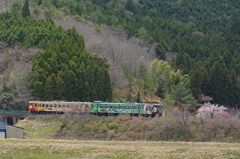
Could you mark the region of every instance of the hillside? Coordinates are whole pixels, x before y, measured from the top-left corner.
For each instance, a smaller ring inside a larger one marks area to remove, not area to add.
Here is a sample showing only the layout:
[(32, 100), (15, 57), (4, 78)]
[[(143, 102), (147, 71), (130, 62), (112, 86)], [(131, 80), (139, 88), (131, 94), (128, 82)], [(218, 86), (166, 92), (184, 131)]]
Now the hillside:
[(239, 111), (232, 112), (229, 118), (209, 118), (205, 117), (200, 120), (188, 111), (174, 109), (170, 111), (166, 109), (164, 109), (166, 116), (162, 117), (149, 118), (143, 117), (132, 117), (127, 114), (116, 117), (104, 117), (85, 115), (67, 115), (42, 117), (40, 116), (31, 116), (23, 120), (21, 120), (15, 125), (24, 128), (25, 136), (26, 139), (60, 139), (75, 140), (73, 139), (82, 140), (97, 140), (120, 141), (177, 141), (200, 142), (239, 142), (239, 128), (240, 124), (239, 119)]
[[(142, 1), (123, 0), (107, 1), (87, 1), (83, 0), (79, 1), (75, 0), (63, 1), (30, 0), (30, 11), (32, 16), (41, 19), (53, 19), (56, 24), (68, 29), (74, 26), (77, 32), (83, 35), (86, 45), (86, 49), (92, 53), (107, 58), (110, 67), (108, 69), (110, 76), (111, 85), (113, 88), (113, 99), (115, 102), (134, 101), (145, 101), (156, 97), (155, 95), (164, 99), (169, 104), (180, 103), (185, 104), (196, 103), (195, 98), (199, 102), (205, 102), (198, 96), (201, 94), (211, 97), (212, 102), (234, 107), (238, 105), (239, 101), (238, 97), (240, 90), (239, 77), (240, 73), (239, 38), (239, 18), (238, 6), (235, 1), (195, 1), (168, 1), (164, 0)], [(14, 3), (2, 1), (1, 11), (13, 11), (21, 13), (22, 3), (16, 0)], [(186, 92), (180, 100), (174, 97), (174, 92)], [(170, 65), (158, 60), (165, 60), (172, 64)], [(35, 94), (35, 98), (45, 99), (43, 97)], [(187, 91), (179, 91), (182, 88)], [(189, 96), (188, 100), (182, 100)], [(157, 57), (158, 61), (153, 59)], [(41, 48), (45, 49), (46, 45)]]

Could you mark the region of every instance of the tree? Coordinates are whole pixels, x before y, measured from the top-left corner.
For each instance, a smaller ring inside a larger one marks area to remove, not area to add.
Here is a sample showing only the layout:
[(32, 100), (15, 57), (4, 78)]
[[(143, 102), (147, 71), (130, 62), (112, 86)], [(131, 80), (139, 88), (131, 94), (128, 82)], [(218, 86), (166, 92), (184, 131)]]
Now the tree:
[(128, 0), (126, 5), (125, 8), (126, 9), (136, 14), (139, 14), (139, 11), (137, 7), (133, 1), (134, 0)]
[(214, 99), (212, 97), (204, 95), (203, 93), (199, 94), (198, 95), (198, 101), (200, 102), (204, 102), (204, 103), (212, 101)]
[(41, 6), (43, 2), (43, 0), (38, 0), (37, 3), (40, 7)]
[(224, 104), (228, 104), (229, 102), (228, 96), (230, 92), (229, 91), (229, 78), (227, 69), (224, 63), (220, 63), (218, 60), (217, 62), (215, 62), (212, 68), (211, 79), (211, 87), (212, 85), (211, 96), (213, 97), (213, 101), (216, 103)]
[(22, 8), (22, 2), (20, 1), (16, 1), (12, 3), (11, 7), (11, 11), (16, 12), (21, 12)]
[(100, 27), (97, 23), (97, 26), (96, 24), (94, 29), (96, 34), (101, 34), (102, 30), (101, 25)]
[(48, 77), (45, 84), (44, 97), (45, 100), (55, 100), (56, 98), (56, 92), (57, 94), (56, 85), (56, 76), (57, 75), (53, 74), (52, 75)]
[(164, 52), (168, 51), (164, 48), (163, 44), (164, 45), (163, 43), (158, 43), (156, 49), (155, 50), (157, 57), (158, 55), (161, 60), (166, 60), (166, 53)]
[(26, 0), (22, 9), (21, 15), (23, 16), (21, 17), (25, 17), (23, 18), (30, 16), (31, 16), (30, 13), (29, 5), (28, 0)]
[(170, 92), (169, 94), (174, 101), (175, 101), (175, 105), (177, 106), (181, 106), (183, 104), (188, 104), (192, 105), (196, 104), (196, 101), (192, 95), (189, 91), (183, 84), (180, 83), (174, 87)]
[(196, 98), (197, 98), (198, 94), (202, 93), (201, 92), (200, 88), (202, 80), (202, 73), (199, 71), (197, 70), (196, 69), (190, 77), (190, 86), (192, 95)]
[(229, 118), (231, 115), (230, 114), (226, 112), (227, 108), (223, 106), (220, 106), (212, 104), (208, 102), (209, 103), (206, 103), (202, 106), (199, 108), (198, 113), (196, 116), (198, 119), (205, 120), (213, 119), (224, 118)]

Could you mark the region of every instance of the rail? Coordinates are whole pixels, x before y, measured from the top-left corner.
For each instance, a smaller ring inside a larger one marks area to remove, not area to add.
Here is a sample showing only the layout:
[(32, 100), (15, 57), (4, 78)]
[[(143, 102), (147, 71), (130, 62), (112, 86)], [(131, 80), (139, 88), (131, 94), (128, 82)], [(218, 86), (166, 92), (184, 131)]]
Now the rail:
[(9, 110), (0, 110), (0, 114), (30, 114), (30, 111), (23, 111)]

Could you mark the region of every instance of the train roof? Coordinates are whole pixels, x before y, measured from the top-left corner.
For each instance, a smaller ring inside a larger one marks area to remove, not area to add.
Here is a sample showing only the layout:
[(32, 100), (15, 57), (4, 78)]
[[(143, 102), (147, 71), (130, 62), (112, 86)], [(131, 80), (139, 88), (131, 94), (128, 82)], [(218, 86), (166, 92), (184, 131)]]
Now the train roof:
[(104, 102), (99, 101), (91, 102), (86, 102), (74, 101), (76, 102), (72, 101), (29, 101), (29, 103), (83, 103), (98, 104), (136, 104), (140, 105), (142, 104), (147, 105), (145, 104), (158, 105), (163, 105), (160, 103), (135, 103), (137, 102), (133, 103), (127, 103), (129, 102), (125, 103), (118, 103)]

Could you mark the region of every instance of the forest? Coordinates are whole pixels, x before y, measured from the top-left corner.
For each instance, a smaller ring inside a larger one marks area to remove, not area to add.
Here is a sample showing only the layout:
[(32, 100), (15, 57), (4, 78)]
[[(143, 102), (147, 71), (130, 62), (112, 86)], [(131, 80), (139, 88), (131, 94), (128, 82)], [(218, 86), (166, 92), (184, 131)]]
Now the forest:
[[(240, 102), (239, 96), (240, 88), (240, 56), (239, 52), (240, 30), (240, 14), (238, 10), (240, 4), (235, 0), (230, 1), (202, 0), (197, 1), (191, 0), (181, 0), (177, 1), (169, 0), (100, 0), (96, 1), (90, 0), (34, 0), (24, 1), (17, 0), (11, 3), (10, 12), (1, 13), (0, 40), (6, 44), (7, 51), (3, 55), (6, 59), (10, 59), (11, 48), (21, 45), (24, 50), (31, 49), (38, 49), (36, 54), (28, 58), (23, 62), (30, 63), (28, 82), (20, 85), (30, 91), (28, 98), (46, 100), (56, 100), (89, 101), (98, 100), (120, 102), (143, 102), (143, 96), (158, 96), (167, 103), (172, 105), (177, 103), (188, 104), (202, 103), (206, 101), (233, 107), (237, 107)], [(155, 46), (155, 57), (148, 63), (142, 56), (134, 66), (122, 62), (119, 66), (127, 83), (124, 89), (112, 82), (114, 78), (110, 70), (113, 66), (110, 53), (103, 57), (98, 56), (86, 50), (83, 36), (78, 33), (75, 28), (65, 30), (60, 26), (54, 25), (54, 19), (64, 19), (70, 17), (80, 23), (91, 21), (95, 26), (95, 34), (102, 34), (105, 25), (114, 32), (120, 28), (126, 34), (126, 38), (132, 40), (141, 47)], [(14, 99), (23, 87), (17, 89), (9, 81), (11, 73), (10, 68), (15, 68), (12, 61), (1, 60), (1, 83), (1, 105), (13, 105)], [(119, 98), (114, 95), (122, 92), (126, 92), (126, 96)], [(44, 19), (33, 17), (40, 17), (44, 14)], [(170, 60), (169, 55), (173, 55)]]

